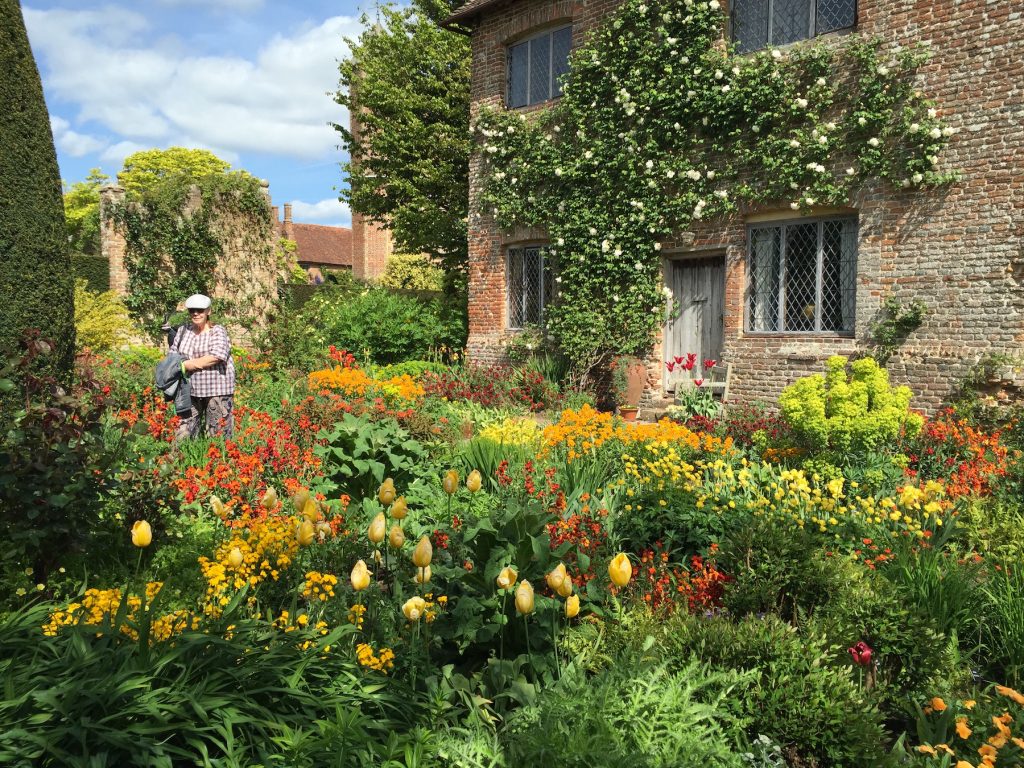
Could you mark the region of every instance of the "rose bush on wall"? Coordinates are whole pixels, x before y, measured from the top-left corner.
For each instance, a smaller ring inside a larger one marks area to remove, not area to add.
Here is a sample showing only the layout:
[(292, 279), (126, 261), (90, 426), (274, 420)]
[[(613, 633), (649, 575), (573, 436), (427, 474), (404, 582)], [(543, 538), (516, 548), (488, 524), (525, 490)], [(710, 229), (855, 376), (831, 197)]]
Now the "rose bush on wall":
[(738, 57), (721, 45), (724, 20), (719, 4), (679, 0), (655, 6), (628, 0), (573, 53), (561, 100), (534, 119), (513, 111), (485, 109), (472, 127), (483, 162), (485, 184), (477, 216), (492, 216), (503, 229), (518, 224), (546, 227), (558, 269), (557, 300), (550, 308), (549, 327), (582, 377), (613, 354), (645, 355), (664, 317), (665, 299), (661, 292), (660, 241), (700, 220), (736, 213), (750, 205), (786, 205), (799, 212), (820, 205), (847, 205), (861, 185), (880, 180), (905, 188), (939, 185), (953, 177), (937, 170), (938, 156), (953, 131), (938, 118), (937, 109), (914, 88), (914, 70), (927, 58), (923, 50), (883, 50), (881, 43), (852, 36), (842, 46), (806, 45)]

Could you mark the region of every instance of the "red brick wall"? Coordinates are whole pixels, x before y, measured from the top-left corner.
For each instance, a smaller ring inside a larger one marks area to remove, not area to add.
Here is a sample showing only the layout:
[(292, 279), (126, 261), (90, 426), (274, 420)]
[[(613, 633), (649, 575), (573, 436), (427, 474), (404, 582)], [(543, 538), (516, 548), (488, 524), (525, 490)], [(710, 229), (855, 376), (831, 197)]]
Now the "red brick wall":
[[(1024, 12), (1014, 3), (994, 3), (983, 0), (859, 0), (858, 34), (881, 38), (889, 47), (927, 43), (934, 56), (920, 71), (920, 89), (937, 103), (940, 116), (957, 130), (940, 160), (939, 169), (960, 171), (961, 179), (942, 190), (907, 193), (883, 185), (865, 189), (850, 204), (860, 215), (855, 337), (749, 334), (743, 332), (746, 240), (745, 218), (707, 223), (664, 244), (664, 253), (713, 250), (726, 253), (725, 359), (734, 364), (732, 393), (736, 399), (775, 399), (782, 388), (801, 376), (821, 371), (823, 359), (832, 354), (849, 354), (863, 348), (885, 295), (924, 300), (928, 310), (924, 322), (888, 365), (894, 380), (914, 388), (916, 405), (931, 410), (951, 395), (976, 360), (991, 353), (1019, 354), (1024, 337), (1024, 27)], [(485, 12), (473, 35), (472, 112), (502, 103), (505, 87), (505, 44), (533, 29), (572, 18), (575, 46), (617, 3), (612, 0), (553, 2), (523, 0)], [(490, 218), (477, 210), (480, 163), (474, 156), (470, 169), (470, 356), (486, 361), (500, 357), (505, 331), (504, 248), (516, 234), (499, 232)], [(652, 388), (661, 386), (661, 348), (654, 350), (650, 379)]]

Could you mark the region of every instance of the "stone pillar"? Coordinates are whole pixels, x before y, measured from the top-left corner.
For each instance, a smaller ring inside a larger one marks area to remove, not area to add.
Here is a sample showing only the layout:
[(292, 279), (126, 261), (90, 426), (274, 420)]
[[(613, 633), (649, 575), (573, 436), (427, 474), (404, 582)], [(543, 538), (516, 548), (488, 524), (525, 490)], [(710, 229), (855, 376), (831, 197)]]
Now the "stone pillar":
[(294, 234), (292, 216), (292, 203), (284, 203), (283, 236), (285, 239), (294, 240)]
[(124, 188), (116, 185), (110, 185), (100, 188), (100, 241), (101, 255), (107, 259), (109, 264), (109, 287), (121, 297), (128, 294), (128, 273), (125, 265), (126, 241), (122, 233), (118, 231), (109, 215), (111, 207), (123, 203), (125, 194)]

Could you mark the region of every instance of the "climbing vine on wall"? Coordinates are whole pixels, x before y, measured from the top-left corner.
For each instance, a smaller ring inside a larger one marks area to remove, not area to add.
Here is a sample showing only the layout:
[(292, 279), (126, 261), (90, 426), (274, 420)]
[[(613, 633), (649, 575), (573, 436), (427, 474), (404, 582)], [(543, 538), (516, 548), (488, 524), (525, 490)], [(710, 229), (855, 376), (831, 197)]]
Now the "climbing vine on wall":
[(573, 53), (561, 100), (547, 110), (531, 116), (499, 109), (484, 110), (472, 126), (486, 177), (476, 215), (493, 216), (503, 229), (519, 224), (546, 228), (557, 267), (557, 300), (548, 310), (547, 325), (582, 376), (614, 354), (647, 354), (666, 313), (661, 281), (660, 242), (698, 221), (739, 212), (752, 205), (787, 206), (802, 213), (823, 205), (848, 205), (860, 186), (880, 180), (904, 189), (944, 184), (953, 177), (938, 170), (938, 156), (953, 131), (940, 120), (936, 109), (914, 86), (915, 69), (928, 57), (925, 48), (890, 49), (858, 37), (735, 56), (722, 44), (725, 19), (718, 2), (628, 0)]
[[(256, 321), (251, 315), (261, 298), (262, 285), (248, 272), (274, 268), (275, 258), (271, 237), (272, 221), (268, 203), (257, 179), (244, 173), (210, 175), (197, 178), (187, 175), (171, 176), (114, 206), (109, 214), (126, 239), (125, 264), (129, 280), (125, 303), (133, 317), (146, 329), (156, 334), (167, 313), (173, 311), (183, 298), (196, 292), (227, 297), (218, 300), (217, 313), (245, 326)], [(228, 249), (239, 244), (246, 254), (246, 271), (218, 269)]]

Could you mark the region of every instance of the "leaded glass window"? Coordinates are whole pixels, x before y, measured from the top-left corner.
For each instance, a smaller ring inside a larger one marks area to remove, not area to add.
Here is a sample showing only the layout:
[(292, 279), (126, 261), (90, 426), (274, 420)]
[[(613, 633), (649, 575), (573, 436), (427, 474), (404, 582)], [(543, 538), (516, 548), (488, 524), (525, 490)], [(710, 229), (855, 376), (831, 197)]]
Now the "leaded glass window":
[(771, 45), (781, 46), (834, 31), (853, 27), (856, 22), (856, 0), (735, 0), (731, 5), (731, 16), (732, 37), (738, 51), (742, 53), (753, 51)]
[(568, 60), (572, 39), (572, 26), (566, 26), (553, 30), (546, 31), (509, 47), (507, 58), (508, 67), (507, 102), (508, 107), (520, 107), (544, 102), (561, 95), (562, 81), (568, 70)]
[(547, 249), (543, 246), (509, 247), (507, 259), (508, 309), (508, 327), (514, 329), (543, 324), (545, 308), (551, 304), (554, 293), (554, 281), (551, 276), (553, 268)]

